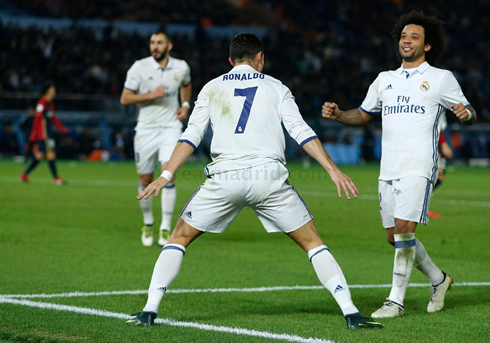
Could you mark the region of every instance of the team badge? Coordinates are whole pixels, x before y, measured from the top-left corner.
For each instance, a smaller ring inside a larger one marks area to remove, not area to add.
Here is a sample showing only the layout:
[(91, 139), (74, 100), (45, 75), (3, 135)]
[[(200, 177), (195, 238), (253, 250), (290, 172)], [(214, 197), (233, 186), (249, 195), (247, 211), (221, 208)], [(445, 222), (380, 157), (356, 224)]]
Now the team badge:
[(427, 81), (423, 81), (423, 82), (420, 87), (421, 90), (424, 91), (428, 91), (430, 88), (429, 82)]
[(179, 78), (178, 74), (174, 74), (174, 80), (177, 81), (179, 80)]

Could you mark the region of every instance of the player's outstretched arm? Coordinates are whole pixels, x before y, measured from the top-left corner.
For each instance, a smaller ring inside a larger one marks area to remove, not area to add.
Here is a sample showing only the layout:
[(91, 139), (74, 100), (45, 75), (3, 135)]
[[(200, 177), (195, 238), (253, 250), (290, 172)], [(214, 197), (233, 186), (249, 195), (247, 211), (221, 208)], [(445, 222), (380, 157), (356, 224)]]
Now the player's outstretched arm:
[(134, 91), (124, 88), (119, 102), (123, 105), (130, 105), (140, 103), (146, 101), (155, 99), (163, 96), (165, 92), (165, 88), (163, 86), (159, 86), (151, 92), (143, 94), (138, 94)]
[[(169, 172), (171, 175), (175, 175), (177, 171), (186, 161), (193, 153), (194, 149), (190, 144), (183, 142), (178, 142), (166, 167), (165, 172)], [(172, 176), (168, 176), (168, 178), (163, 177), (165, 176), (161, 176), (146, 187), (144, 191), (140, 193), (137, 197), (138, 201), (144, 198), (147, 199), (154, 193), (156, 198), (162, 189), (168, 184)]]
[(333, 181), (337, 187), (338, 196), (341, 197), (342, 195), (342, 189), (349, 200), (351, 200), (349, 190), (356, 199), (359, 192), (356, 186), (351, 178), (341, 172), (338, 168), (333, 162), (330, 157), (324, 149), (322, 144), (319, 139), (314, 139), (303, 145), (303, 149), (313, 158), (324, 167)]
[(461, 122), (462, 124), (467, 125), (471, 125), (477, 122), (477, 117), (475, 109), (471, 106), (470, 105), (467, 109), (462, 103), (459, 103), (455, 105), (451, 105), (451, 110), (452, 108), (453, 112)]
[(372, 117), (367, 113), (358, 108), (347, 111), (341, 111), (336, 103), (325, 102), (322, 108), (322, 115), (323, 117), (331, 120), (335, 120), (342, 124), (350, 126), (363, 126), (369, 123)]

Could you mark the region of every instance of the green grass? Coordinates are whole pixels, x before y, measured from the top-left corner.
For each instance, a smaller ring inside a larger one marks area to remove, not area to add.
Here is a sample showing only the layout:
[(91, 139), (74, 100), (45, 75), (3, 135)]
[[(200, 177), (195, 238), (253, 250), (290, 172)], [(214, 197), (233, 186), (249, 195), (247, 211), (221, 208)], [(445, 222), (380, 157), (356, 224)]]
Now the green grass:
[[(147, 289), (160, 247), (143, 248), (140, 241), (141, 214), (136, 200), (137, 178), (133, 163), (101, 164), (62, 162), (57, 165), (61, 175), (70, 182), (66, 187), (53, 186), (46, 164), (42, 164), (35, 170), (28, 185), (19, 183), (18, 176), (25, 166), (7, 161), (0, 161), (0, 250), (2, 254), (0, 265), (0, 294), (25, 294), (138, 290)], [(486, 286), (458, 286), (449, 291), (445, 311), (428, 315), (426, 308), (429, 297), (429, 287), (410, 287), (406, 293), (406, 317), (383, 320), (384, 330), (352, 332), (346, 329), (343, 316), (327, 290), (296, 290), (244, 293), (168, 293), (161, 305), (159, 317), (188, 322), (318, 338), (342, 342), (490, 342), (490, 288)], [(170, 289), (269, 287), (303, 285), (316, 287), (319, 283), (305, 253), (283, 234), (267, 234), (251, 210), (245, 209), (223, 235), (205, 234), (189, 247), (180, 274)], [(385, 233), (380, 224), (377, 197), (378, 166), (346, 167), (341, 169), (355, 179), (362, 196), (356, 200), (336, 199), (334, 186), (315, 165), (306, 174), (300, 165), (290, 164), (291, 180), (307, 203), (314, 216), (320, 233), (342, 268), (350, 285), (390, 284), (394, 249), (385, 242)], [(417, 235), (437, 265), (454, 276), (456, 282), (490, 282), (489, 216), (490, 210), (490, 170), (460, 167), (448, 173), (446, 183), (436, 191), (432, 203), (432, 210), (442, 213), (442, 218), (431, 220), (430, 226), (419, 226)], [(158, 325), (150, 329), (127, 327), (121, 319), (0, 303), (0, 341), (64, 342), (272, 342), (276, 340), (166, 325)], [(127, 314), (141, 310), (147, 298), (142, 294), (32, 299), (27, 300), (96, 309)], [(203, 164), (186, 164), (178, 176), (177, 214), (201, 182)], [(366, 315), (377, 309), (388, 295), (390, 288), (354, 289), (350, 290), (356, 305)], [(424, 276), (415, 269), (410, 282), (427, 283)], [(153, 204), (158, 224), (160, 203), (158, 198)]]

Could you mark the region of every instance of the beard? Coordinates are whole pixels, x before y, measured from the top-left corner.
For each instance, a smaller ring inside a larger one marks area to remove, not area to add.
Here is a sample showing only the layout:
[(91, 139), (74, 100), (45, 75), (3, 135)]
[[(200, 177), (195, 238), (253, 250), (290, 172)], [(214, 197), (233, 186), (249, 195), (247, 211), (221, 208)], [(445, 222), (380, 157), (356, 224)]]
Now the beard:
[(401, 55), (402, 60), (409, 62), (410, 62), (417, 60), (421, 55), (422, 57), (423, 53), (421, 53), (415, 50), (415, 49), (407, 53), (406, 52), (405, 53), (401, 47), (399, 50), (400, 57)]
[(166, 58), (167, 56), (168, 51), (168, 47), (167, 46), (158, 57), (154, 57), (154, 59), (158, 62), (159, 62)]

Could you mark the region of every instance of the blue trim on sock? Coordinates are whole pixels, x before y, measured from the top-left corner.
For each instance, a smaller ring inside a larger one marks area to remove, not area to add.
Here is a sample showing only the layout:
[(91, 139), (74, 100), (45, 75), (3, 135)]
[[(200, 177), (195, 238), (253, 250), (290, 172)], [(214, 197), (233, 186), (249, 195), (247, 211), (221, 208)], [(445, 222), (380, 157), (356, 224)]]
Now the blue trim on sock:
[(330, 250), (326, 247), (318, 251), (310, 257), (310, 263), (312, 259), (312, 258), (318, 254), (326, 250), (330, 252)]
[(175, 188), (175, 181), (174, 183), (168, 184), (163, 188), (170, 189)]
[(416, 240), (414, 239), (407, 241), (396, 241), (395, 244), (395, 248), (408, 248), (412, 247), (416, 245)]
[(163, 250), (169, 249), (181, 251), (185, 257), (185, 252), (186, 251), (178, 247), (171, 245), (167, 245), (162, 248), (161, 252), (163, 252)]

